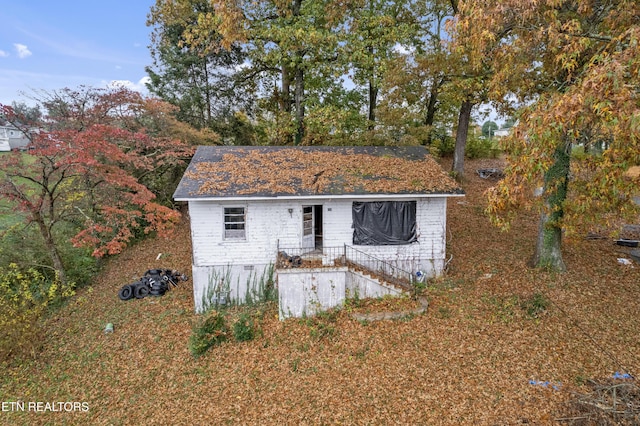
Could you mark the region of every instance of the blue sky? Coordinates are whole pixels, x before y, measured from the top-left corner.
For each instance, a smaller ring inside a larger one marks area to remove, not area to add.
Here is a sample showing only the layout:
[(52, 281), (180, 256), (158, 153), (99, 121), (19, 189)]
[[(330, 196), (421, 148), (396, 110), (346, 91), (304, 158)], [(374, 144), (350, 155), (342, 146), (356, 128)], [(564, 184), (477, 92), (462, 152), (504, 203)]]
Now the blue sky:
[(0, 0), (0, 103), (9, 105), (13, 101), (32, 103), (28, 96), (34, 96), (34, 91), (52, 91), (67, 87), (76, 88), (81, 85), (96, 87), (104, 87), (114, 82), (120, 82), (138, 90), (144, 90), (145, 66), (152, 64), (148, 48), (151, 28), (146, 26), (146, 17), (156, 0), (63, 1), (37, 0), (7, 1)]

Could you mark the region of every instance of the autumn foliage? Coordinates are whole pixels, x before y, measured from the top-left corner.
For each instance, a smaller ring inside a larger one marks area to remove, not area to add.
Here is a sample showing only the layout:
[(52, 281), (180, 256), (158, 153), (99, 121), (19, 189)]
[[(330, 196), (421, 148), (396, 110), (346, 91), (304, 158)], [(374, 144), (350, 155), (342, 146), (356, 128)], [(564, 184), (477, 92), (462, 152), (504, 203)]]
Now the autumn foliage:
[[(472, 0), (461, 3), (456, 29), (459, 42), (472, 50), (476, 68), (489, 66), (491, 78), (487, 80), (489, 97), (503, 110), (518, 109), (519, 121), (514, 133), (502, 146), (510, 155), (506, 176), (490, 193), (488, 211), (498, 225), (508, 226), (518, 208), (524, 205), (538, 207), (542, 214), (538, 252), (552, 249), (542, 256), (555, 267), (564, 267), (559, 256), (560, 236), (563, 231), (586, 231), (590, 226), (611, 224), (617, 218), (632, 218), (638, 210), (631, 201), (638, 189), (638, 182), (623, 179), (624, 171), (640, 163), (640, 100), (638, 96), (640, 76), (640, 28), (638, 21), (640, 6), (637, 1), (590, 1), (490, 2)], [(576, 158), (575, 150), (581, 150), (585, 155)], [(536, 191), (542, 196), (533, 198)]]
[(179, 218), (179, 212), (157, 202), (150, 184), (164, 185), (167, 181), (163, 176), (180, 175), (175, 171), (185, 164), (192, 152), (192, 148), (179, 140), (167, 136), (168, 132), (162, 121), (168, 111), (165, 103), (143, 98), (140, 94), (122, 88), (114, 88), (109, 90), (83, 89), (76, 91), (67, 90), (51, 95), (41, 102), (50, 115), (41, 123), (24, 123), (10, 107), (2, 106), (2, 113), (9, 121), (23, 128), (30, 136), (31, 141), (28, 152), (7, 154), (1, 158), (4, 175), (0, 184), (0, 194), (13, 202), (18, 210), (23, 212), (27, 221), (37, 225), (54, 267), (65, 282), (64, 268), (57, 247), (62, 243), (54, 239), (54, 228), (69, 224), (78, 232), (71, 240), (74, 245), (90, 247), (96, 257), (118, 253), (137, 235), (153, 232), (166, 233)]

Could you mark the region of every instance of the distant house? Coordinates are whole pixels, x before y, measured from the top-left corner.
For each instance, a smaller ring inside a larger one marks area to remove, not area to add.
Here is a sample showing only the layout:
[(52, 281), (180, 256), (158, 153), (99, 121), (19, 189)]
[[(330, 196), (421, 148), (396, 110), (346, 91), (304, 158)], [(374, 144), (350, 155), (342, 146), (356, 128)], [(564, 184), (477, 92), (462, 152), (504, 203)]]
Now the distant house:
[(11, 126), (0, 126), (0, 151), (8, 151), (16, 149), (26, 149), (26, 148), (30, 141), (28, 137), (22, 131), (15, 127)]
[(509, 136), (511, 134), (512, 128), (501, 128), (503, 129), (498, 129), (494, 131), (493, 136), (499, 138), (501, 138)]
[(193, 254), (192, 272), (196, 310), (201, 311), (212, 303), (232, 301), (242, 302), (256, 294), (273, 277), (278, 287), (281, 317), (309, 315), (318, 310), (340, 305), (350, 293), (367, 297), (401, 293), (413, 280), (441, 274), (445, 265), (447, 199), (464, 195), (461, 189), (421, 147), (253, 147), (203, 146), (198, 148), (174, 195), (174, 200), (188, 202)]

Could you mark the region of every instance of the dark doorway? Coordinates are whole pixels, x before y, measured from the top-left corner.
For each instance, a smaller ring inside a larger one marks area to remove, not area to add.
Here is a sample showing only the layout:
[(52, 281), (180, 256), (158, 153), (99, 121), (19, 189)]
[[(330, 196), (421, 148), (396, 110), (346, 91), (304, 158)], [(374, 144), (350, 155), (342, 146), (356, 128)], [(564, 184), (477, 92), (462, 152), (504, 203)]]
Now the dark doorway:
[(323, 245), (323, 205), (313, 205), (314, 220), (315, 240), (315, 249), (322, 249)]

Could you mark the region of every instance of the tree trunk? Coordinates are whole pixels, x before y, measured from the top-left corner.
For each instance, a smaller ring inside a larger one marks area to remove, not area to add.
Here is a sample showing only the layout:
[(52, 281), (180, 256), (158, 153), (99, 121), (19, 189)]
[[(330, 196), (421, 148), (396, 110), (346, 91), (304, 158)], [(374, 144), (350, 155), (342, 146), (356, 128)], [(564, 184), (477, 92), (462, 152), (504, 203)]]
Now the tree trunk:
[(305, 113), (304, 98), (304, 74), (300, 60), (296, 69), (295, 80), (295, 96), (296, 118), (296, 125), (295, 144), (299, 145), (304, 137), (304, 117)]
[(561, 248), (562, 231), (560, 222), (564, 213), (563, 206), (567, 196), (568, 184), (570, 169), (570, 159), (571, 143), (566, 142), (559, 145), (554, 154), (554, 163), (545, 174), (544, 183), (545, 209), (542, 213), (539, 225), (536, 249), (532, 262), (532, 266), (546, 268), (552, 270), (562, 272), (566, 270), (566, 266), (563, 262)]
[(439, 94), (439, 90), (442, 84), (444, 79), (442, 79), (437, 82), (435, 82), (431, 87), (428, 98), (426, 108), (426, 112), (424, 120), (424, 124), (429, 127), (427, 136), (426, 145), (431, 145), (433, 136), (432, 137), (433, 133), (432, 129), (435, 118), (437, 99)]
[(369, 130), (373, 130), (375, 127), (377, 102), (378, 88), (375, 83), (375, 68), (374, 49), (371, 45), (367, 49), (370, 58), (373, 64), (369, 71), (368, 92), (369, 96), (368, 109), (368, 118), (369, 122), (368, 127)]
[(369, 124), (368, 126), (369, 130), (373, 130), (375, 128), (376, 114), (377, 98), (378, 92), (378, 88), (374, 84), (372, 77), (369, 82), (369, 111), (368, 116)]
[(467, 138), (471, 112), (473, 106), (472, 102), (465, 100), (462, 104), (460, 109), (458, 125), (457, 129), (453, 163), (452, 170), (454, 172), (456, 179), (461, 180), (464, 176), (464, 160)]
[(281, 103), (280, 105), (281, 111), (287, 112), (291, 112), (291, 102), (290, 87), (291, 83), (290, 80), (289, 71), (287, 67), (283, 64), (282, 69), (281, 89), (282, 97)]
[(205, 104), (206, 110), (205, 123), (204, 127), (211, 128), (212, 124), (212, 110), (211, 91), (211, 87), (209, 83), (209, 74), (208, 69), (206, 65), (206, 60), (203, 67), (205, 75), (204, 87), (207, 89), (204, 90), (205, 94)]
[(43, 239), (46, 248), (58, 277), (59, 281), (63, 284), (67, 284), (67, 280), (66, 273), (61, 256), (60, 255), (50, 230), (40, 214), (35, 214), (34, 220), (37, 224)]
[[(305, 131), (304, 126), (305, 105), (304, 92), (304, 72), (303, 67), (304, 55), (304, 51), (297, 51), (295, 54), (295, 73), (294, 77), (295, 81), (295, 106), (296, 110), (295, 115), (296, 124), (295, 145), (299, 145), (303, 140)], [(299, 17), (301, 14), (301, 10), (302, 0), (293, 0), (292, 13), (294, 17)]]

